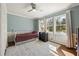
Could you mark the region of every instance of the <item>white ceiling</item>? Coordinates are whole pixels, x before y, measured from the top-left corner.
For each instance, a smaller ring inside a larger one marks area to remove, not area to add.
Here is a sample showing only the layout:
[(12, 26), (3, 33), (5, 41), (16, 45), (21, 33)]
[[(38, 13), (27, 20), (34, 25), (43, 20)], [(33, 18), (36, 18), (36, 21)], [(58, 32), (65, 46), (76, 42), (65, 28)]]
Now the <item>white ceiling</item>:
[(49, 14), (57, 12), (68, 8), (71, 6), (72, 7), (78, 5), (79, 5), (79, 4), (65, 3), (35, 3), (36, 5), (37, 11), (27, 12), (27, 11), (31, 9), (31, 7), (30, 3), (7, 3), (7, 5), (8, 13), (11, 14), (22, 16), (27, 17), (31, 19), (38, 18), (40, 18)]

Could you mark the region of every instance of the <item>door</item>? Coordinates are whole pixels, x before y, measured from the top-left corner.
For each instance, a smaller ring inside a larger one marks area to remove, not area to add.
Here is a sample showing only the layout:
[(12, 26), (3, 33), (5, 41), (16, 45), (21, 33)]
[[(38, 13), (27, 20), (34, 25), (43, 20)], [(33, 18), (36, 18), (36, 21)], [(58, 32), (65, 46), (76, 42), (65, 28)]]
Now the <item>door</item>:
[(67, 27), (66, 14), (61, 15), (57, 16), (54, 18), (55, 25), (54, 29), (55, 27), (54, 36), (54, 40), (52, 41), (54, 41), (61, 44), (66, 45), (67, 43)]

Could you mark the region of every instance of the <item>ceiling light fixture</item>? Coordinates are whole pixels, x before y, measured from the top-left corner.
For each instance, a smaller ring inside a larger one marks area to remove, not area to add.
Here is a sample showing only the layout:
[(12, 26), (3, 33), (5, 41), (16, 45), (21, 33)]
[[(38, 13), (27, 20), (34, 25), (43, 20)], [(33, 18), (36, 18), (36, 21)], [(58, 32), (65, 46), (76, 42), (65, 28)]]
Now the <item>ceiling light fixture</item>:
[(31, 10), (34, 11), (36, 11), (36, 9)]

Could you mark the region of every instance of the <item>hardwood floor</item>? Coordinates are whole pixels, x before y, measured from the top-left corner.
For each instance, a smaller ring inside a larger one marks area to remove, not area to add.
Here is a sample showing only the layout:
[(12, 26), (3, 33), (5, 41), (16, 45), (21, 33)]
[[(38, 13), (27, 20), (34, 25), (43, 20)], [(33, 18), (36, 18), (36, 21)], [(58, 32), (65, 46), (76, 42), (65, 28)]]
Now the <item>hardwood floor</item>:
[(77, 56), (76, 50), (72, 48), (68, 48), (62, 45), (57, 49), (57, 51), (59, 56)]

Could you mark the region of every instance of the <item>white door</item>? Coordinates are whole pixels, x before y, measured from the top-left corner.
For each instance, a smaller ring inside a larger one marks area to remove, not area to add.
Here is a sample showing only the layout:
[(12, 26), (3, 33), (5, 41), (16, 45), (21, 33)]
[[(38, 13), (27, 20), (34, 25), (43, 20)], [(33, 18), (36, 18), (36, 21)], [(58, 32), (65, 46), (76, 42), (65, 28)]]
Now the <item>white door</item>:
[(67, 27), (66, 14), (64, 14), (62, 15), (57, 16), (54, 18), (55, 22), (55, 29), (56, 27), (54, 34), (54, 41), (61, 44), (66, 45), (67, 43)]

